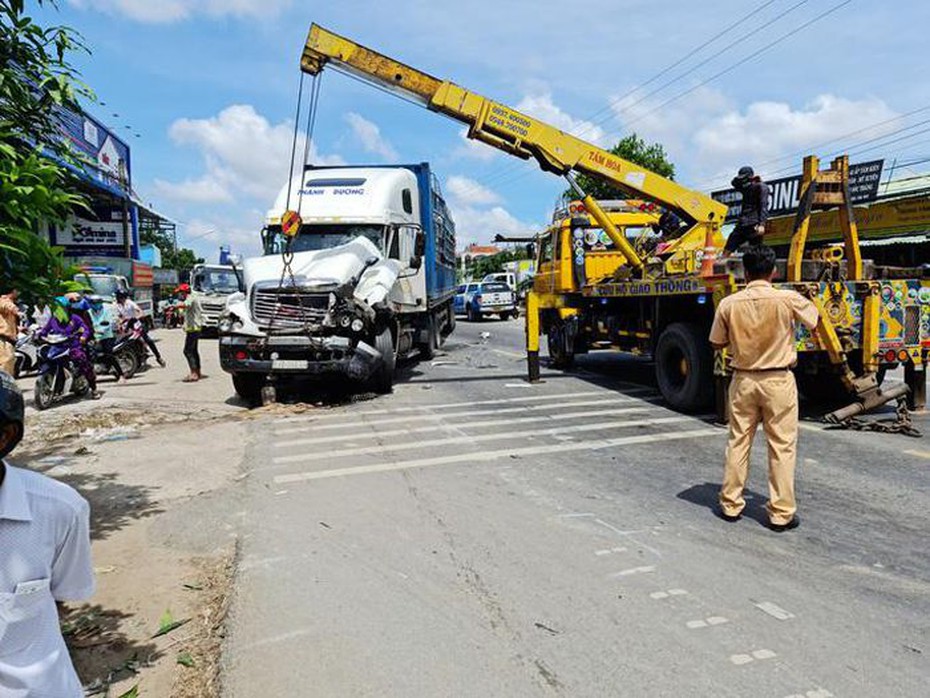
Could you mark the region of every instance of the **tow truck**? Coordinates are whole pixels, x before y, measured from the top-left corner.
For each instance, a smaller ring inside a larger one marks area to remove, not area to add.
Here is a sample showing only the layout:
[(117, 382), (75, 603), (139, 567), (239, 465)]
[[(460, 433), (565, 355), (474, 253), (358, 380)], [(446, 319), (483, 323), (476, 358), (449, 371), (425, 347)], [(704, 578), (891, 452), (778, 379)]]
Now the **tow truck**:
[[(528, 380), (539, 381), (539, 335), (546, 334), (552, 363), (567, 368), (576, 354), (595, 349), (621, 350), (654, 358), (657, 386), (670, 405), (682, 411), (701, 411), (716, 402), (721, 412), (729, 371), (726, 352), (713, 352), (707, 338), (716, 303), (746, 283), (739, 260), (717, 261), (727, 207), (705, 194), (668, 179), (517, 110), (409, 66), (314, 24), (311, 28), (301, 58), (301, 70), (316, 77), (326, 66), (397, 94), (469, 126), (467, 136), (523, 160), (534, 159), (544, 171), (563, 177), (579, 198), (574, 211), (556, 221), (539, 238), (536, 281), (527, 297), (526, 328)], [(911, 406), (923, 405), (925, 393), (925, 364), (930, 346), (930, 286), (918, 270), (878, 268), (862, 260), (848, 185), (848, 158), (839, 158), (825, 171), (813, 155), (804, 161), (800, 209), (794, 221), (788, 260), (781, 260), (778, 286), (793, 289), (811, 298), (820, 309), (821, 323), (815, 334), (799, 329), (796, 339), (800, 354), (797, 374), (802, 387), (827, 387), (831, 398), (852, 394), (854, 403), (832, 415), (840, 421), (910, 393)], [(653, 213), (671, 213), (682, 223), (661, 246), (641, 247), (625, 232), (627, 217), (637, 213), (601, 204), (582, 190), (572, 173), (581, 173), (605, 181), (628, 197), (654, 205)], [(842, 224), (844, 243), (807, 251), (807, 237), (812, 211), (836, 208)], [(880, 385), (881, 368), (905, 365), (906, 385), (883, 391)]]

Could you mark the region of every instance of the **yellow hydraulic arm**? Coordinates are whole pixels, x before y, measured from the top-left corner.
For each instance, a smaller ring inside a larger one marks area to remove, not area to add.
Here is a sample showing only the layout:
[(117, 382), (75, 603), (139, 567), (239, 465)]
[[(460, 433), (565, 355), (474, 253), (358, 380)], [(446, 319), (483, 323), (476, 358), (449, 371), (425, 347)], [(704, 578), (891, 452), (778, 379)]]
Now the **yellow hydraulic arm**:
[(328, 64), (467, 124), (469, 137), (478, 140), (523, 159), (535, 158), (543, 170), (566, 177), (596, 221), (608, 235), (633, 269), (641, 275), (644, 271), (644, 261), (593, 198), (581, 191), (570, 174), (575, 171), (605, 180), (629, 196), (646, 198), (674, 211), (691, 225), (675, 244), (674, 250), (697, 250), (705, 247), (707, 240), (720, 245), (719, 230), (728, 208), (704, 194), (690, 189), (614, 155), (609, 152), (504, 105), (412, 68), (313, 24), (301, 60), (301, 70), (316, 75)]

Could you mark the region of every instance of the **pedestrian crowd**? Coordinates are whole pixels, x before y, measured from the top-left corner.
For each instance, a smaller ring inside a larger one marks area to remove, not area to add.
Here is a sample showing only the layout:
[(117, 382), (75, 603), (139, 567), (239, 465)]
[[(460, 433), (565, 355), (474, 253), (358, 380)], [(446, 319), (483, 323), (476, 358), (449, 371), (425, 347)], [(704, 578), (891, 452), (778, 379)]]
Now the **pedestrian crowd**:
[[(14, 288), (0, 295), (0, 369), (16, 379), (23, 370), (38, 370), (37, 357), (24, 366), (17, 357), (18, 349), (25, 345), (35, 346), (54, 341), (66, 352), (70, 370), (84, 381), (87, 396), (95, 400), (100, 397), (97, 379), (99, 369), (113, 375), (119, 385), (128, 378), (116, 350), (122, 339), (133, 336), (145, 349), (138, 352), (142, 364), (150, 354), (162, 368), (167, 365), (157, 345), (150, 335), (144, 312), (127, 290), (116, 290), (113, 303), (93, 293), (93, 289), (78, 282), (68, 282), (64, 291), (48, 305), (34, 307), (30, 314)], [(172, 304), (172, 313), (183, 316), (186, 335), (184, 354), (189, 366), (189, 372), (183, 382), (193, 382), (202, 378), (198, 344), (203, 322), (203, 315), (198, 294), (192, 293), (188, 284), (182, 284), (175, 289), (176, 302)]]

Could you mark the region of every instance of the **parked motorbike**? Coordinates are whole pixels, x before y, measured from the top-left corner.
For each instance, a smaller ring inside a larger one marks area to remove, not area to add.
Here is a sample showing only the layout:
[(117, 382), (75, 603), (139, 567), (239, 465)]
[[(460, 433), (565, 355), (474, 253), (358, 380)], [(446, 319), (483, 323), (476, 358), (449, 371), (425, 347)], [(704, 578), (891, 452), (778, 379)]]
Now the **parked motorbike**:
[(115, 351), (131, 353), (134, 359), (133, 374), (148, 368), (149, 350), (142, 337), (144, 327), (139, 319), (121, 323)]
[(70, 338), (60, 335), (47, 335), (38, 347), (38, 369), (39, 373), (34, 390), (34, 401), (36, 409), (41, 410), (46, 409), (56, 402), (64, 399), (71, 395), (83, 396), (91, 390), (85, 378), (77, 372), (69, 356)]
[[(126, 335), (116, 339), (112, 351), (120, 367), (123, 377), (128, 379), (133, 377), (139, 368), (137, 350), (133, 343), (132, 335)], [(111, 375), (113, 371), (110, 365), (102, 361), (102, 352), (98, 346), (93, 346), (92, 355), (95, 372), (98, 376), (103, 375)]]
[(38, 352), (33, 331), (27, 330), (18, 336), (15, 348), (15, 358), (14, 377), (19, 378), (35, 371), (38, 365)]

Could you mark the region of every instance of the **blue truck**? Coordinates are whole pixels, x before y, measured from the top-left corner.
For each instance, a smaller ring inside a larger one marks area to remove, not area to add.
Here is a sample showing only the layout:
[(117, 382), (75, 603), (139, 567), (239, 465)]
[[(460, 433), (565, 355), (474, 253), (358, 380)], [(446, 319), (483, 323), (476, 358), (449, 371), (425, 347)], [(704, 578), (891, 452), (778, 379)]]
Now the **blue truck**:
[[(268, 215), (262, 235), (264, 255), (244, 260), (241, 271), (242, 291), (230, 297), (218, 326), (222, 369), (231, 374), (236, 392), (247, 401), (258, 401), (263, 388), (283, 380), (312, 376), (340, 376), (364, 384), (380, 394), (392, 391), (396, 359), (416, 353), (429, 360), (454, 328), (455, 258), (455, 227), (438, 182), (426, 162), (417, 165), (310, 167), (283, 188)], [(282, 219), (289, 210), (299, 213), (297, 236), (287, 239), (282, 229)], [(283, 260), (286, 250), (293, 254), (289, 267)]]

